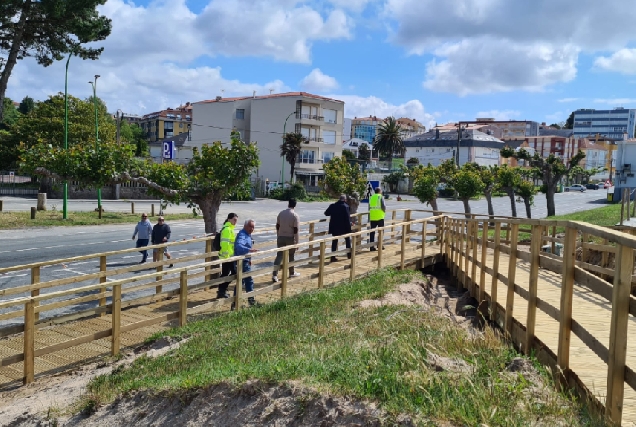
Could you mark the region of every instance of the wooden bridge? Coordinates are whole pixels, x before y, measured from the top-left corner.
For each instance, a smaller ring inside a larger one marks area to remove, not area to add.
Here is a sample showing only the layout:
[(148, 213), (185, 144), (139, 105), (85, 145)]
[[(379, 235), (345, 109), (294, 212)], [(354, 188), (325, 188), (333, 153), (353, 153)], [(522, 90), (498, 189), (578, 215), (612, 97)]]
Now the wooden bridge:
[[(624, 230), (609, 229), (572, 221), (532, 220), (443, 213), (420, 210), (392, 210), (386, 226), (375, 230), (378, 250), (371, 253), (365, 214), (357, 214), (358, 227), (352, 236), (352, 249), (339, 248), (340, 262), (329, 262), (331, 236), (327, 236), (325, 219), (302, 223), (303, 237), (298, 245), (285, 247), (279, 283), (271, 283), (272, 261), (278, 251), (273, 240), (259, 239), (273, 230), (262, 230), (255, 234), (260, 252), (254, 253), (252, 271), (218, 279), (219, 264), (208, 237), (172, 243), (170, 247), (185, 245), (202, 248), (197, 254), (135, 266), (109, 268), (108, 260), (137, 249), (89, 255), (1, 269), (0, 275), (27, 269), (31, 276), (31, 285), (0, 289), (0, 341), (0, 388), (10, 388), (106, 355), (117, 355), (123, 348), (141, 344), (150, 334), (173, 325), (182, 325), (195, 313), (227, 311), (236, 298), (240, 309), (247, 297), (257, 296), (261, 303), (357, 278), (383, 267), (422, 268), (444, 263), (457, 280), (458, 287), (466, 288), (479, 302), (479, 313), (499, 325), (521, 352), (534, 354), (541, 362), (551, 367), (561, 386), (570, 388), (587, 398), (616, 423), (636, 425), (636, 331), (635, 326), (636, 300), (631, 294), (634, 278), (634, 253), (636, 238)], [(99, 259), (100, 271), (93, 274), (41, 281), (41, 270), (55, 264), (68, 264)], [(217, 284), (230, 280), (237, 284), (250, 274), (255, 280), (255, 291), (246, 295), (238, 285), (235, 298), (216, 299)], [(290, 265), (302, 273), (300, 278), (287, 277)], [(289, 262), (289, 249), (296, 249), (296, 261)], [(172, 262), (175, 268), (163, 269)]]

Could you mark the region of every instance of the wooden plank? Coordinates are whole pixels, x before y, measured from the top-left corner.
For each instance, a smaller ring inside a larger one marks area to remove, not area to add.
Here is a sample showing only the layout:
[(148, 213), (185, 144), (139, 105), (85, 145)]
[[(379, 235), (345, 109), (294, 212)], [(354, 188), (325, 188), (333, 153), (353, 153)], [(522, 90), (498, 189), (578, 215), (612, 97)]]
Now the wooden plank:
[[(234, 302), (234, 306), (237, 311), (241, 309), (242, 301), (243, 288), (242, 284), (243, 280), (243, 274), (242, 261), (238, 261), (236, 271), (237, 271), (236, 278), (235, 293)], [(283, 277), (285, 277), (286, 273), (283, 273)]]
[(405, 250), (406, 246), (406, 242), (407, 226), (402, 224), (402, 228), (401, 232), (402, 234), (401, 238), (400, 257), (400, 270), (404, 270)]
[[(158, 261), (163, 261), (163, 250), (159, 250), (157, 254), (158, 258)], [(157, 273), (161, 273), (163, 270), (163, 264), (157, 266), (156, 271)], [(156, 286), (156, 294), (158, 294), (162, 292), (162, 287), (163, 286), (160, 285)], [(159, 275), (155, 277), (158, 282), (159, 281), (163, 278), (163, 275)]]
[(422, 225), (421, 237), (422, 241), (421, 250), (421, 258), (423, 262), (426, 254), (426, 245), (427, 243), (426, 236), (428, 225), (428, 221), (425, 221)]
[[(179, 317), (179, 311), (162, 314), (161, 316), (154, 317), (122, 326), (120, 332), (123, 333), (131, 331), (131, 330), (140, 329), (154, 324), (166, 322), (175, 319)], [(223, 299), (224, 302), (228, 300)]]
[(551, 243), (551, 253), (554, 254), (555, 254), (556, 250), (556, 225), (553, 225), (552, 228), (551, 233), (552, 239), (550, 239)]
[(492, 268), (491, 293), (490, 292), (491, 299), (491, 306), (490, 308), (491, 316), (495, 315), (497, 311), (498, 289), (498, 275), (500, 259), (501, 241), (501, 223), (497, 221), (495, 225), (494, 244), (493, 269)]
[[(100, 289), (99, 306), (102, 307), (106, 305), (106, 286)], [(100, 258), (100, 272), (106, 273), (107, 269), (107, 257), (103, 255)], [(100, 277), (99, 282), (104, 284), (107, 280), (107, 277), (105, 275)], [(102, 316), (106, 313), (101, 313), (100, 316)]]
[[(212, 245), (213, 241), (211, 239), (207, 239), (205, 243), (205, 251), (207, 255), (210, 255), (205, 258), (205, 262), (207, 263), (213, 261), (213, 257), (211, 255), (212, 254), (213, 250)], [(208, 264), (205, 268), (206, 272), (208, 273), (205, 277), (205, 281), (209, 281), (212, 280), (212, 273), (211, 275), (212, 266)]]
[(355, 280), (356, 276), (356, 262), (357, 242), (357, 238), (354, 236), (351, 240), (351, 250), (350, 255), (351, 253), (350, 266), (350, 276), (349, 280), (352, 282)]
[[(34, 287), (40, 283), (40, 266), (36, 266), (31, 268), (31, 286)], [(31, 292), (31, 297), (37, 297), (40, 293), (40, 289), (33, 289)], [(35, 312), (35, 321), (39, 320), (39, 312)], [(38, 307), (36, 306), (39, 305), (39, 301), (34, 301), (34, 307)]]
[(182, 271), (180, 274), (180, 282), (179, 305), (179, 326), (184, 327), (187, 322), (187, 315), (188, 293), (188, 276), (187, 271)]
[(378, 241), (377, 249), (378, 255), (377, 259), (378, 263), (378, 269), (382, 269), (382, 257), (384, 249), (383, 250), (384, 241), (383, 239), (384, 235), (384, 231), (385, 230), (381, 229), (377, 231), (377, 243)]
[[(309, 223), (309, 241), (313, 241), (315, 238), (314, 234), (315, 232), (315, 223), (311, 223), (310, 225)], [(313, 257), (314, 245), (310, 245), (309, 248), (309, 257)]]
[(574, 319), (572, 319), (571, 324), (571, 331), (607, 365), (609, 358), (609, 350), (596, 338), (579, 323)]
[(281, 282), (281, 289), (280, 298), (282, 299), (287, 296), (287, 286), (289, 275), (289, 250), (287, 249), (283, 251), (282, 275)]
[(633, 249), (619, 244), (616, 262), (616, 273), (614, 277), (609, 347), (609, 356), (607, 382), (606, 415), (615, 423), (620, 424), (622, 418), (624, 393), (624, 381), (626, 360), (628, 320), (629, 316), (629, 303), (631, 288), (631, 282), (634, 265), (634, 256)]
[(563, 264), (560, 305), (560, 318), (557, 358), (557, 364), (561, 372), (565, 372), (570, 369), (570, 352), (571, 330), (573, 295), (575, 268), (577, 230), (568, 226), (566, 229), (563, 252)]
[(66, 341), (53, 345), (38, 349), (35, 352), (35, 356), (38, 357), (55, 352), (63, 350), (77, 346), (83, 344), (91, 342), (111, 336), (112, 330), (110, 329), (105, 330), (86, 335)]
[(608, 301), (612, 302), (612, 287), (609, 283), (597, 276), (596, 276), (577, 266), (575, 268), (575, 277), (574, 275), (575, 282), (582, 286), (584, 286), (588, 288)]
[(504, 329), (507, 334), (512, 334), (512, 324), (514, 304), (515, 282), (517, 262), (517, 246), (519, 225), (515, 223), (511, 225), (510, 236), (510, 250), (508, 272), (507, 278), (508, 282), (506, 305)]
[(535, 336), (537, 302), (539, 262), (542, 241), (543, 227), (539, 226), (533, 226), (531, 238), (531, 264), (529, 278), (529, 289), (528, 308), (526, 326), (526, 336), (525, 345), (523, 349), (526, 354), (529, 354), (529, 351), (532, 347)]
[(320, 243), (319, 265), (318, 278), (318, 289), (323, 288), (324, 284), (325, 268), (325, 254), (326, 244), (323, 240)]
[(25, 304), (25, 312), (24, 317), (25, 321), (24, 340), (23, 344), (24, 348), (23, 352), (24, 358), (24, 370), (23, 383), (28, 384), (34, 381), (34, 374), (35, 370), (34, 366), (35, 352), (35, 314), (34, 312), (35, 302), (32, 300)]
[(589, 233), (582, 233), (581, 243), (582, 249), (582, 254), (581, 261), (586, 262), (588, 262), (589, 258), (589, 250), (586, 244), (589, 242), (590, 237)]
[(472, 291), (472, 296), (477, 296), (476, 291), (477, 293), (476, 285), (477, 287), (476, 271), (477, 265), (476, 263), (478, 251), (478, 241), (477, 236), (479, 229), (476, 220), (473, 224), (471, 236), (473, 253), (472, 256), (472, 267), (470, 279)]
[(480, 303), (486, 299), (486, 293), (485, 289), (486, 283), (486, 271), (485, 267), (487, 262), (488, 244), (489, 223), (488, 219), (483, 222), (483, 227), (481, 243), (481, 250), (482, 248), (481, 257), (480, 270), (479, 289), (479, 293), (478, 302)]
[[(608, 263), (609, 254), (608, 253), (604, 251), (601, 256), (601, 263), (600, 267), (607, 267)], [(603, 240), (603, 245), (607, 245), (609, 239), (605, 238)], [(606, 275), (602, 275), (601, 277), (606, 280), (608, 280), (608, 276)]]
[(111, 318), (112, 323), (111, 330), (112, 328), (111, 345), (111, 355), (114, 356), (118, 355), (120, 350), (120, 338), (121, 316), (121, 284), (113, 285), (112, 307), (112, 311)]

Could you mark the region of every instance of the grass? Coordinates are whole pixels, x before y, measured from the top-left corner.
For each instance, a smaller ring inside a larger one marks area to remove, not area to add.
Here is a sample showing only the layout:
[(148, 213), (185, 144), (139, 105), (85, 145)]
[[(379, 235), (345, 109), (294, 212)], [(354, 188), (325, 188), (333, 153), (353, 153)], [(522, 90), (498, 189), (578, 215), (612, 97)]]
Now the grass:
[[(140, 219), (140, 214), (135, 214), (115, 212), (102, 212), (102, 219), (98, 219), (98, 212), (68, 212), (67, 219), (63, 220), (61, 211), (54, 210), (52, 211), (38, 211), (34, 220), (30, 220), (30, 212), (0, 212), (0, 229), (15, 229), (35, 227), (66, 226), (96, 225), (128, 223), (133, 224), (137, 223)], [(196, 217), (191, 213), (183, 213), (179, 214), (169, 214), (164, 216), (168, 224), (171, 220), (188, 219), (201, 219), (201, 216)], [(155, 218), (150, 218), (151, 222), (154, 222)]]
[[(537, 420), (547, 421), (547, 425), (585, 426), (600, 425), (587, 414), (584, 406), (552, 390), (552, 384), (545, 370), (541, 371), (550, 391), (548, 399), (530, 398), (532, 385), (521, 373), (501, 375), (507, 364), (519, 355), (490, 328), (475, 337), (435, 312), (407, 306), (388, 306), (364, 309), (355, 305), (358, 301), (377, 298), (415, 277), (425, 279), (418, 273), (385, 269), (364, 279), (318, 292), (308, 293), (261, 307), (195, 321), (184, 327), (158, 334), (151, 339), (167, 336), (190, 339), (174, 352), (154, 359), (141, 357), (129, 367), (95, 379), (89, 384), (85, 404), (92, 407), (111, 401), (120, 394), (138, 390), (181, 392), (224, 382), (239, 385), (251, 378), (274, 384), (293, 379), (317, 390), (377, 401), (393, 417), (400, 413), (409, 413), (422, 425), (437, 425), (437, 421), (448, 421), (456, 425), (522, 426), (535, 425)], [(435, 371), (425, 363), (429, 350), (438, 355), (464, 359), (474, 371), (470, 376)]]

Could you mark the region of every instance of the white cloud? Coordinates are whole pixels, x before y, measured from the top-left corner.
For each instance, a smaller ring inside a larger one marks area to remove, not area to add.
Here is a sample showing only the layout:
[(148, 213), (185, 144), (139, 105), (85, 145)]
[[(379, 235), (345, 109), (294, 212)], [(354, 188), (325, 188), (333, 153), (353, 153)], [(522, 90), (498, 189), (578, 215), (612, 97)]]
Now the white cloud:
[(548, 125), (553, 123), (557, 123), (561, 121), (565, 121), (565, 119), (569, 116), (570, 112), (562, 112), (558, 111), (560, 112), (554, 112), (556, 113), (546, 115), (545, 117), (547, 121)]
[(330, 3), (337, 8), (348, 9), (354, 11), (359, 12), (365, 9), (368, 4), (375, 0), (329, 0), (329, 4)]
[(493, 118), (496, 120), (510, 120), (514, 118), (518, 118), (521, 114), (521, 111), (511, 110), (491, 110), (489, 111), (482, 111), (478, 112), (476, 116), (480, 118)]
[(627, 104), (631, 104), (636, 103), (636, 98), (598, 98), (593, 100), (594, 103), (605, 104), (609, 104), (615, 106), (621, 106)]
[(398, 105), (389, 103), (380, 98), (373, 96), (364, 97), (353, 95), (327, 95), (330, 97), (341, 100), (345, 102), (345, 117), (349, 118), (375, 116), (384, 118), (390, 116), (398, 117), (414, 118), (428, 128), (433, 127), (437, 121), (439, 113), (428, 113), (420, 101), (414, 99)]
[(300, 83), (301, 87), (308, 91), (323, 92), (336, 89), (340, 86), (335, 78), (325, 74), (318, 68), (314, 68), (308, 75), (304, 77)]
[(623, 74), (636, 74), (636, 49), (622, 49), (607, 57), (599, 57), (594, 61), (594, 67), (602, 70), (619, 72)]
[(486, 37), (476, 39), (464, 40), (458, 43), (445, 45), (434, 52), (439, 58), (428, 63), (426, 67), (426, 78), (423, 84), (425, 88), (439, 92), (449, 92), (461, 95), (511, 91), (519, 89), (538, 91), (550, 84), (571, 81), (576, 75), (577, 48), (570, 46), (556, 48), (543, 44), (532, 44), (524, 45), (511, 43)]
[(571, 97), (573, 98), (564, 98), (557, 100), (557, 102), (562, 103), (566, 103), (578, 101), (581, 98), (577, 98)]
[[(578, 54), (582, 52), (612, 51), (623, 48), (631, 42), (636, 41), (636, 35), (632, 29), (636, 16), (636, 8), (626, 8), (624, 0), (537, 0), (530, 2), (502, 0), (386, 0), (383, 14), (391, 20), (390, 40), (406, 49), (409, 53), (420, 55), (432, 53), (436, 58), (427, 64), (427, 79), (424, 86), (436, 90), (460, 94), (497, 92), (513, 90), (540, 90), (553, 84), (572, 80), (576, 74)], [(564, 19), (563, 11), (567, 11), (567, 19)], [(628, 70), (635, 69), (630, 64)]]

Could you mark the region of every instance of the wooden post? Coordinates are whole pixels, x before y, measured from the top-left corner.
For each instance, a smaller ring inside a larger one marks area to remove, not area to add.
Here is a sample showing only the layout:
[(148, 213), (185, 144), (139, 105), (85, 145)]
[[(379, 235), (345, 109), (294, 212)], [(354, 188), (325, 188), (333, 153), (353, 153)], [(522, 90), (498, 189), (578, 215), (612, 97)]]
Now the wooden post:
[(3, 208), (3, 202), (4, 201), (0, 200), (0, 212), (2, 212)]
[(155, 216), (155, 211), (154, 204), (151, 204), (151, 209), (150, 216), (153, 217)]
[(481, 265), (480, 272), (479, 289), (478, 302), (480, 303), (485, 300), (486, 269), (488, 242), (489, 223), (488, 220), (484, 220), (482, 229), (481, 250), (482, 248), (481, 257)]
[(505, 316), (505, 332), (511, 336), (512, 334), (514, 299), (515, 289), (514, 291), (517, 261), (516, 256), (519, 224), (509, 224), (510, 234), (510, 253), (509, 257), (508, 282)]
[(460, 273), (459, 269), (460, 265), (461, 247), (460, 221), (461, 220), (455, 219), (455, 231), (453, 239), (454, 243), (455, 253), (455, 257), (454, 255), (455, 261), (453, 266), (455, 273), (455, 277), (459, 280)]
[(422, 228), (421, 237), (422, 241), (421, 256), (422, 261), (421, 266), (423, 269), (425, 266), (426, 244), (427, 243), (426, 238), (427, 238), (426, 234), (427, 234), (428, 221), (426, 221), (422, 223)]
[(34, 381), (35, 337), (35, 303), (32, 299), (25, 303), (24, 330), (24, 350), (23, 348), (24, 356), (23, 383), (28, 384)]
[(606, 414), (616, 425), (620, 425), (623, 410), (624, 386), (628, 330), (629, 306), (632, 274), (634, 266), (634, 260), (633, 249), (622, 245), (617, 245), (616, 266), (613, 284), (611, 321), (609, 347), (608, 373), (607, 380)]
[(324, 240), (320, 242), (320, 250), (319, 269), (318, 284), (318, 288), (322, 288), (324, 285), (324, 277), (325, 273), (324, 269), (325, 263), (325, 253), (326, 245)]
[[(411, 228), (410, 224), (411, 220), (411, 210), (409, 209), (405, 211), (404, 216), (404, 221), (409, 223), (406, 227), (406, 232), (407, 236), (409, 236), (411, 232)], [(410, 242), (410, 237), (407, 237), (406, 241), (409, 242)]]
[(383, 237), (384, 231), (385, 230), (381, 229), (377, 231), (377, 235), (378, 241), (377, 239), (378, 244), (377, 248), (378, 256), (378, 269), (382, 269), (382, 264), (383, 244)]
[(356, 276), (356, 259), (357, 237), (359, 236), (353, 235), (351, 241), (351, 250), (350, 271), (350, 281), (352, 282), (355, 280)]
[(491, 285), (491, 312), (492, 320), (497, 320), (498, 280), (500, 257), (501, 233), (501, 222), (497, 221), (495, 224), (494, 247), (493, 266), (493, 271)]
[(556, 238), (556, 231), (557, 229), (555, 224), (553, 227), (552, 225), (551, 238), (552, 236), (551, 249), (551, 254), (555, 254), (556, 250), (556, 243), (554, 239)]
[(529, 294), (527, 316), (526, 330), (525, 345), (523, 349), (526, 355), (529, 355), (532, 348), (532, 344), (535, 336), (536, 312), (537, 306), (538, 278), (540, 259), (540, 254), (542, 241), (543, 227), (535, 225), (532, 229), (531, 246), (531, 262), (529, 278)]
[(562, 283), (561, 287), (560, 320), (557, 359), (557, 366), (562, 373), (569, 369), (570, 344), (574, 279), (575, 268), (576, 246), (577, 230), (567, 226), (565, 236), (563, 258)]
[(135, 214), (135, 206), (134, 202), (131, 202), (131, 214)]
[[(161, 262), (163, 261), (163, 248), (159, 248), (157, 253), (158, 257), (158, 261)], [(162, 287), (163, 286), (160, 285), (156, 286), (156, 294), (158, 294), (162, 292)], [(159, 265), (156, 269), (157, 272), (162, 272), (163, 270), (163, 265)], [(157, 275), (156, 277), (156, 281), (158, 281), (162, 280), (163, 276), (164, 275)]]
[[(309, 224), (309, 241), (314, 241), (315, 223), (313, 223), (313, 222)], [(314, 247), (315, 246), (311, 245), (309, 247), (309, 251), (308, 255), (309, 257), (313, 257)]]
[(470, 237), (472, 233), (472, 224), (469, 220), (465, 220), (465, 225), (464, 230), (465, 234), (464, 263), (464, 267), (463, 271), (462, 280), (465, 289), (470, 289), (469, 276), (469, 257), (470, 253), (471, 245)]
[(117, 284), (113, 286), (112, 303), (112, 313), (111, 317), (112, 323), (111, 350), (111, 355), (114, 356), (118, 355), (120, 350), (120, 337), (121, 315), (121, 284)]
[[(237, 260), (236, 277), (236, 289), (234, 301), (235, 307), (237, 311), (241, 309), (242, 295), (243, 291), (242, 287), (243, 275), (243, 264), (242, 266), (243, 259)], [(283, 278), (285, 278), (285, 273), (283, 273)]]
[(505, 231), (505, 244), (509, 244), (510, 242), (510, 240), (511, 224), (509, 223), (508, 222)]
[[(37, 285), (40, 281), (40, 275), (41, 271), (39, 266), (36, 266), (31, 268), (31, 285)], [(39, 287), (38, 289), (33, 289), (31, 292), (31, 297), (35, 297), (39, 296), (40, 292), (40, 291)], [(34, 314), (35, 317), (35, 321), (39, 320), (39, 312)], [(38, 301), (34, 301), (34, 307), (38, 307), (39, 303)]]
[(440, 247), (440, 254), (444, 254), (445, 249), (446, 233), (446, 229), (448, 221), (446, 217), (443, 217), (435, 221), (437, 243), (439, 243)]
[[(213, 241), (212, 238), (208, 238), (205, 242), (205, 250), (206, 254), (210, 254), (213, 250), (212, 245)], [(213, 279), (211, 274), (206, 274), (205, 277), (205, 281), (209, 281)], [(206, 272), (211, 272), (213, 266), (209, 265), (208, 264), (205, 268)], [(213, 261), (213, 258), (210, 256), (205, 258), (205, 262), (208, 263)]]
[(478, 247), (478, 239), (479, 223), (474, 219), (472, 230), (473, 228), (472, 237), (472, 247), (473, 251), (472, 256), (472, 265), (470, 281), (471, 281), (472, 295), (477, 297), (477, 288), (476, 290), (477, 282), (476, 277), (477, 273), (476, 269), (477, 265)]
[(396, 221), (396, 212), (394, 209), (392, 212), (392, 217), (391, 226), (392, 224), (391, 231), (391, 240), (394, 240), (396, 236), (396, 230), (394, 226), (393, 228), (393, 225)]
[(588, 262), (589, 256), (589, 250), (590, 249), (585, 246), (589, 241), (589, 234), (587, 233), (583, 233), (582, 236), (582, 254), (581, 261), (584, 262)]
[[(102, 307), (106, 305), (106, 286), (100, 288), (100, 293), (99, 306)], [(105, 273), (107, 269), (107, 257), (103, 254), (100, 258), (100, 273)], [(106, 283), (107, 280), (105, 275), (100, 278), (99, 283)], [(100, 317), (104, 316), (106, 313), (101, 311)]]
[(180, 282), (179, 305), (179, 326), (181, 327), (186, 325), (187, 319), (187, 310), (188, 292), (187, 285), (188, 287), (187, 271), (183, 270), (180, 274)]
[(408, 227), (406, 224), (403, 224), (402, 227), (401, 243), (400, 258), (400, 270), (404, 270), (405, 264), (406, 239), (406, 235)]
[(289, 263), (289, 250), (285, 249), (283, 252), (282, 274), (281, 285), (281, 299), (286, 298), (287, 288), (287, 284), (289, 273), (288, 267)]
[(36, 219), (36, 215), (37, 209), (36, 207), (31, 207), (31, 214), (30, 216), (31, 220), (35, 220)]
[(463, 288), (463, 282), (464, 272), (462, 266), (465, 264), (464, 259), (465, 243), (464, 239), (465, 229), (465, 220), (458, 220), (459, 228), (458, 238), (459, 242), (458, 253), (457, 276), (457, 289), (460, 290)]
[(626, 218), (629, 223), (630, 220), (630, 212), (631, 192), (631, 188), (628, 187), (626, 190)]
[[(605, 267), (604, 268), (608, 266), (609, 254), (607, 251), (603, 250), (602, 254), (601, 255), (601, 267)], [(604, 280), (608, 280), (609, 276), (606, 274), (602, 274), (601, 277)], [(609, 242), (608, 239), (603, 239), (603, 245), (608, 245)]]
[[(363, 223), (362, 221), (363, 215), (364, 214), (361, 213), (357, 214), (357, 219), (358, 231), (362, 231), (363, 229)], [(362, 245), (362, 241), (363, 233), (359, 233), (361, 234), (358, 237), (358, 244), (361, 245)]]

